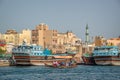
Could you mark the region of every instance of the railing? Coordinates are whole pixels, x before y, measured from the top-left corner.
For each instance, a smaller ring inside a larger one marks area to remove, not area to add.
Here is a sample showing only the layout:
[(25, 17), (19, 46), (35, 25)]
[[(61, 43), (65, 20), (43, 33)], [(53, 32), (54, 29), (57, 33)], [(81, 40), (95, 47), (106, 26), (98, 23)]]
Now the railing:
[(12, 50), (13, 53), (30, 53), (32, 51), (30, 50), (25, 50), (27, 49), (24, 50), (20, 49), (18, 50), (17, 48), (16, 50)]

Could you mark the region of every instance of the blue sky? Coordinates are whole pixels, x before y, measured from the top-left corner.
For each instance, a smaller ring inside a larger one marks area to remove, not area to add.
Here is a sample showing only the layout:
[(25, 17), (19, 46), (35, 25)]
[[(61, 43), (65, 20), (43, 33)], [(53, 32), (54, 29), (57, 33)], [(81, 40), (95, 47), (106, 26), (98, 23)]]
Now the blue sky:
[(0, 31), (1, 33), (5, 33), (7, 29), (14, 29), (19, 32), (21, 32), (21, 30), (28, 28), (32, 30), (33, 29), (35, 29), (35, 26), (41, 23), (46, 23), (49, 27), (49, 29), (55, 29), (59, 31), (60, 32), (72, 31), (74, 33), (80, 38), (85, 39), (85, 31), (86, 23), (87, 25), (88, 23), (90, 36), (97, 36), (101, 35), (105, 37), (105, 38), (118, 37), (120, 34), (120, 0), (0, 0)]

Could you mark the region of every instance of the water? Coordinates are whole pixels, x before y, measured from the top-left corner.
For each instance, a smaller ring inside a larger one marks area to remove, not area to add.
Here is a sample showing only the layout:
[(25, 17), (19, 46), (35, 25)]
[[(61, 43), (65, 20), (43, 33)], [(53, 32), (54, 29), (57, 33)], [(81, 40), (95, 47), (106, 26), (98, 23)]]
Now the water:
[(0, 67), (0, 80), (120, 80), (120, 66), (93, 66), (79, 65), (78, 67), (74, 68), (64, 69), (52, 68), (41, 66), (25, 66), (17, 67), (19, 66), (4, 67)]

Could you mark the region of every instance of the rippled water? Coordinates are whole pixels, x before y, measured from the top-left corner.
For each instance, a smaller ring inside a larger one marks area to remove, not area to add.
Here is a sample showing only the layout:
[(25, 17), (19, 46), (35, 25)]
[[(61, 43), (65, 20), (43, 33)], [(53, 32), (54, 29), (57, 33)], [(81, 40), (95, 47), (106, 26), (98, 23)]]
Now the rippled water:
[(41, 66), (20, 66), (18, 67), (19, 66), (5, 67), (0, 67), (0, 80), (120, 80), (120, 66), (90, 66), (82, 65), (78, 65), (78, 67), (74, 68), (64, 69), (52, 68)]

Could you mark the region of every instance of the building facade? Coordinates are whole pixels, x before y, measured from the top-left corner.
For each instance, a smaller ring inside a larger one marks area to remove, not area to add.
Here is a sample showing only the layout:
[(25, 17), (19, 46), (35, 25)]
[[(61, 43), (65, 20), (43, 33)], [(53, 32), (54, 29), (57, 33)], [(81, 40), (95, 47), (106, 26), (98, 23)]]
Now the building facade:
[(22, 30), (22, 32), (18, 34), (19, 38), (18, 45), (21, 45), (25, 39), (25, 41), (26, 41), (28, 45), (31, 44), (31, 30), (27, 29), (23, 29), (25, 30)]
[(48, 30), (46, 31), (45, 32), (45, 37), (44, 35), (45, 41), (44, 40), (45, 44), (45, 48), (46, 47), (48, 48), (51, 47), (51, 45), (57, 45), (57, 41), (58, 43), (57, 38), (58, 31), (56, 30)]
[(40, 45), (44, 47), (45, 47), (45, 34), (47, 33), (44, 33), (48, 30), (48, 26), (46, 24), (42, 23), (40, 25), (36, 26), (36, 29), (34, 30), (32, 30), (32, 44), (35, 44)]
[(44, 48), (48, 48), (52, 46), (51, 45), (57, 44), (57, 37), (58, 31), (56, 30), (50, 30), (48, 29), (48, 25), (47, 25), (43, 23), (41, 24), (35, 27), (37, 28), (34, 30), (32, 30), (32, 44), (35, 44), (43, 46)]
[(79, 40), (79, 38), (77, 38), (75, 34), (71, 32), (67, 31), (69, 32), (64, 33), (60, 33), (56, 30), (49, 30), (47, 25), (43, 23), (39, 25), (37, 25), (35, 30), (32, 30), (32, 44), (35, 44), (43, 46), (45, 48), (49, 48), (50, 49), (55, 53), (62, 53), (66, 52), (67, 49), (72, 50), (74, 49), (75, 51), (75, 49), (74, 45), (77, 43), (75, 42)]
[(19, 38), (18, 33), (14, 30), (7, 30), (5, 34), (2, 35), (2, 38), (6, 41), (7, 45), (9, 43), (14, 43), (12, 44), (17, 45), (19, 40)]
[(75, 45), (79, 43), (77, 42), (81, 42), (79, 38), (72, 32), (69, 31), (65, 33), (58, 33), (57, 40), (58, 40), (57, 44), (60, 45), (64, 45), (66, 50), (69, 51), (75, 51), (76, 49)]
[(94, 41), (95, 45), (95, 46), (99, 46), (106, 45), (106, 41), (104, 37), (102, 36), (96, 36)]
[(108, 45), (120, 46), (120, 38), (112, 38), (110, 39), (107, 40)]

